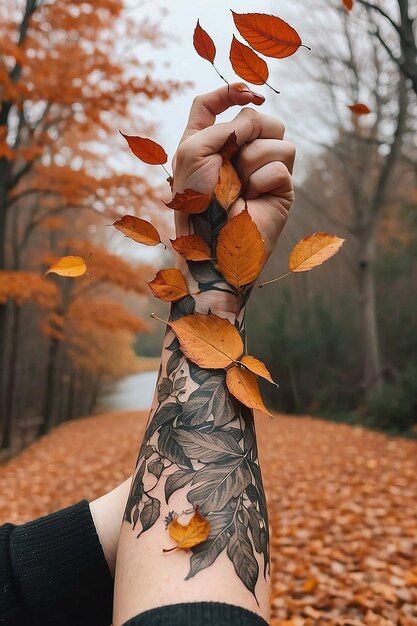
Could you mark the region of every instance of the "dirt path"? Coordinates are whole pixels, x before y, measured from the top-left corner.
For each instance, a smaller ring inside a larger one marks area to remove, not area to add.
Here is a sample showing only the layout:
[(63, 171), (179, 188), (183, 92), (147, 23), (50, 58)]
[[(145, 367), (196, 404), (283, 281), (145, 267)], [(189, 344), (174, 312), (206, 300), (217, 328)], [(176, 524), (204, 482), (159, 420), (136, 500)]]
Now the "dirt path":
[[(258, 434), (272, 527), (273, 594), (272, 598), (273, 626), (290, 626), (335, 625), (417, 626), (417, 442), (389, 438), (381, 434), (304, 417), (294, 418), (278, 416), (272, 421), (263, 417), (258, 418)], [(91, 499), (115, 486), (131, 473), (147, 413), (112, 413), (65, 424), (7, 464), (0, 467), (0, 521), (22, 522), (68, 505), (82, 498)]]

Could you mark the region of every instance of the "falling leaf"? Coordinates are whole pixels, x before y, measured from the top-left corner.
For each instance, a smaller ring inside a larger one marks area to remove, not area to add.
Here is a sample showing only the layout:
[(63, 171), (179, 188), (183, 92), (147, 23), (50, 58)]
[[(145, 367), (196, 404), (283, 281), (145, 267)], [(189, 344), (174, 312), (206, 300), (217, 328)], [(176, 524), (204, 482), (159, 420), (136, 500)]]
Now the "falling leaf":
[(230, 161), (225, 161), (221, 167), (219, 173), (219, 178), (214, 191), (216, 198), (223, 208), (227, 209), (238, 199), (241, 189), (241, 183), (237, 173)]
[(211, 526), (209, 521), (202, 516), (197, 509), (187, 525), (181, 525), (176, 517), (168, 526), (168, 530), (171, 538), (178, 543), (174, 548), (168, 549), (163, 549), (163, 552), (170, 552), (177, 549), (189, 549), (201, 543), (206, 540), (209, 534)]
[(240, 42), (233, 36), (229, 57), (233, 69), (237, 75), (247, 82), (257, 85), (262, 85), (268, 80), (269, 72), (266, 62), (262, 59), (250, 48)]
[(264, 412), (272, 417), (272, 415), (265, 406), (261, 397), (257, 381), (255, 375), (251, 372), (239, 367), (233, 367), (227, 371), (226, 378), (227, 386), (231, 394), (237, 398), (241, 403), (250, 408)]
[(238, 289), (256, 280), (262, 268), (265, 257), (265, 250), (263, 241), (259, 231), (248, 211), (244, 210), (225, 224), (219, 235), (217, 245), (217, 262), (221, 272), (228, 283)]
[(298, 242), (291, 252), (289, 258), (289, 268), (291, 272), (299, 272), (308, 271), (324, 262), (336, 254), (343, 244), (345, 239), (325, 233), (319, 232), (304, 238)]
[(149, 222), (136, 216), (126, 215), (112, 223), (114, 227), (126, 236), (135, 241), (146, 245), (153, 246), (158, 245), (161, 241), (159, 234), (154, 226)]
[(243, 365), (253, 373), (267, 380), (273, 384), (277, 384), (272, 379), (271, 375), (265, 365), (259, 360), (254, 357), (249, 355), (245, 355), (240, 361)]
[(167, 207), (189, 214), (195, 214), (204, 212), (209, 206), (211, 199), (211, 194), (203, 194), (187, 188), (183, 193), (176, 193), (173, 199), (169, 203), (165, 203)]
[(78, 277), (83, 275), (86, 271), (86, 264), (84, 260), (79, 256), (64, 256), (59, 259), (56, 263), (52, 264), (46, 272), (46, 274), (53, 273), (66, 277)]
[(167, 161), (168, 157), (164, 149), (157, 143), (150, 139), (137, 136), (129, 136), (119, 131), (122, 136), (126, 139), (132, 152), (142, 161), (148, 164), (157, 165), (164, 165)]
[(257, 13), (239, 14), (232, 11), (234, 21), (237, 29), (242, 36), (254, 50), (266, 56), (276, 58), (285, 58), (290, 56), (296, 52), (299, 47), (303, 45), (300, 37), (294, 28), (280, 18), (272, 15)]
[(224, 161), (231, 159), (232, 157), (240, 148), (239, 144), (237, 142), (237, 136), (234, 130), (228, 137), (222, 148), (219, 151), (219, 153), (222, 157)]
[(359, 116), (366, 115), (370, 113), (371, 111), (367, 105), (363, 103), (355, 103), (357, 104), (348, 105), (348, 108), (355, 114)]
[(185, 236), (180, 236), (174, 240), (170, 240), (173, 248), (176, 252), (186, 260), (195, 261), (199, 261), (210, 260), (210, 251), (209, 247), (202, 237), (198, 235), (189, 235)]
[(169, 268), (158, 271), (154, 279), (148, 283), (151, 290), (155, 297), (166, 302), (175, 302), (183, 298), (189, 294), (188, 287), (181, 271), (175, 268)]
[(194, 31), (193, 40), (193, 44), (195, 49), (200, 56), (206, 60), (213, 64), (215, 59), (216, 54), (216, 50), (215, 45), (212, 39), (208, 33), (200, 26), (199, 19)]
[(185, 356), (202, 368), (219, 369), (229, 366), (243, 354), (243, 342), (234, 325), (228, 320), (211, 313), (207, 314), (194, 313), (169, 323), (178, 339), (182, 351)]
[(353, 0), (342, 0), (344, 7), (349, 11), (351, 11), (353, 7)]

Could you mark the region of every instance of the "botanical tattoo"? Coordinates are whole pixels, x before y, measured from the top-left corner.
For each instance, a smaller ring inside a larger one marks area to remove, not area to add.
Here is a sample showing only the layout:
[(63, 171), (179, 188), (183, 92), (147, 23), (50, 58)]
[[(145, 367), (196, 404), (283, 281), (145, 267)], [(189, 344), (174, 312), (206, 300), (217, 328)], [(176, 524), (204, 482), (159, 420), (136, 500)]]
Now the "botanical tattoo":
[[(267, 510), (259, 463), (252, 410), (239, 403), (227, 390), (225, 370), (205, 370), (185, 359), (178, 340), (169, 329), (168, 359), (165, 367), (160, 370), (158, 381), (158, 404), (147, 426), (124, 516), (139, 537), (159, 520), (163, 523), (162, 508), (169, 507), (171, 495), (182, 488), (193, 510), (197, 508), (211, 524), (210, 536), (203, 542), (191, 549), (190, 567), (187, 580), (213, 563), (222, 551), (226, 552), (243, 584), (254, 594), (259, 575), (269, 575), (269, 540)], [(203, 237), (210, 247), (214, 258), (217, 237), (227, 218), (226, 212), (214, 198), (205, 213), (190, 216), (190, 223), (195, 233)], [(212, 261), (188, 261), (189, 269), (201, 292), (221, 290), (237, 295), (233, 287), (227, 284)], [(193, 297), (189, 295), (172, 305), (171, 319), (176, 320), (183, 316), (193, 313), (196, 305)], [(239, 312), (234, 325), (244, 338), (244, 306), (249, 293), (248, 288), (239, 301)], [(158, 484), (164, 485), (165, 502), (161, 502), (153, 492)], [(172, 512), (165, 521), (168, 525), (172, 518)]]

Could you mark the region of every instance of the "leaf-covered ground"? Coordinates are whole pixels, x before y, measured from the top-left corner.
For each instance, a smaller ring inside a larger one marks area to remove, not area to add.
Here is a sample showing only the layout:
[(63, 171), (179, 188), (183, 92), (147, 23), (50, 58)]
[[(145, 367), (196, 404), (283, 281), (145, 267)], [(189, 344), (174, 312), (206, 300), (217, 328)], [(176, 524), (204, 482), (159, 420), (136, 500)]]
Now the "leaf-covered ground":
[[(269, 504), (272, 529), (272, 561), (273, 565), (272, 626), (334, 626), (387, 625), (417, 626), (417, 442), (389, 438), (379, 433), (304, 417), (294, 418), (279, 416), (272, 421), (265, 417), (258, 418), (258, 431), (261, 457)], [(147, 415), (133, 412), (108, 414), (66, 424), (0, 468), (0, 521), (21, 522), (63, 507), (82, 498), (91, 499), (116, 485), (130, 474)]]

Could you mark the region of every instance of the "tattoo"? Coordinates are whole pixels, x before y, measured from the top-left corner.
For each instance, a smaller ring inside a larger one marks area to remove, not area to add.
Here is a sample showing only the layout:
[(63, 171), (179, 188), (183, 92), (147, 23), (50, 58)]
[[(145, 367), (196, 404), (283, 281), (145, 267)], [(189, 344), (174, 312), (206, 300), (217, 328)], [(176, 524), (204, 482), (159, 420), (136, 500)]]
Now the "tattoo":
[[(157, 523), (164, 507), (165, 523), (169, 525), (173, 515), (167, 508), (174, 493), (183, 489), (190, 506), (197, 508), (211, 524), (210, 536), (205, 541), (192, 549), (188, 579), (212, 564), (224, 550), (232, 562), (236, 573), (246, 587), (255, 595), (255, 587), (261, 571), (265, 578), (269, 573), (269, 536), (267, 510), (259, 463), (252, 411), (238, 402), (227, 390), (225, 370), (204, 370), (183, 357), (177, 337), (169, 330), (173, 337), (167, 348), (169, 355), (165, 369), (159, 372), (157, 391), (158, 404), (147, 426), (124, 516), (139, 536)], [(190, 218), (196, 233), (201, 235), (209, 244), (214, 253), (218, 233), (226, 220), (226, 212), (214, 199), (206, 212)], [(211, 261), (188, 262), (191, 274), (197, 282), (200, 291), (224, 290), (237, 296), (237, 291), (227, 283)], [(176, 319), (194, 312), (195, 302), (191, 295), (172, 305), (171, 319)], [(152, 492), (159, 483), (164, 486), (165, 503), (157, 498)], [(235, 326), (244, 338), (243, 315), (237, 315)], [(241, 308), (246, 303), (248, 290), (240, 300)]]

